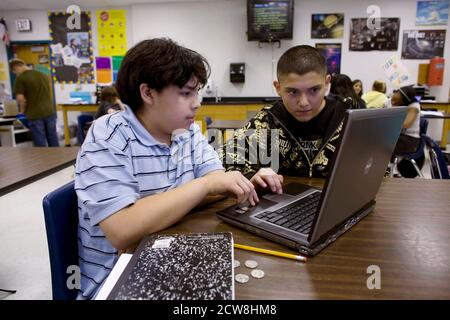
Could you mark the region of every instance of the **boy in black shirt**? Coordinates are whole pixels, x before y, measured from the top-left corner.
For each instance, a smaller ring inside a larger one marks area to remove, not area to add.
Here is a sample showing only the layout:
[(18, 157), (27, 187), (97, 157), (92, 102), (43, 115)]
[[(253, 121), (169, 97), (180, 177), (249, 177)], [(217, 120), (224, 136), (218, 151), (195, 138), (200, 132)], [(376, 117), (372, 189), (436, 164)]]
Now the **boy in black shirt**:
[[(330, 170), (330, 162), (338, 143), (345, 111), (352, 107), (338, 97), (324, 97), (331, 77), (327, 74), (325, 58), (315, 48), (305, 45), (300, 45), (287, 50), (281, 57), (277, 66), (277, 76), (278, 80), (274, 81), (274, 86), (282, 100), (266, 106), (260, 111), (241, 129), (236, 131), (232, 139), (228, 141), (220, 155), (226, 170), (240, 170), (259, 189), (270, 188), (273, 193), (281, 193), (282, 175), (316, 177), (325, 177)], [(279, 156), (278, 163), (261, 163), (259, 153), (270, 155), (273, 147)], [(251, 154), (254, 150), (253, 145), (258, 145), (258, 155)], [(278, 134), (278, 139), (271, 139), (274, 134)], [(241, 143), (244, 138), (246, 143)]]

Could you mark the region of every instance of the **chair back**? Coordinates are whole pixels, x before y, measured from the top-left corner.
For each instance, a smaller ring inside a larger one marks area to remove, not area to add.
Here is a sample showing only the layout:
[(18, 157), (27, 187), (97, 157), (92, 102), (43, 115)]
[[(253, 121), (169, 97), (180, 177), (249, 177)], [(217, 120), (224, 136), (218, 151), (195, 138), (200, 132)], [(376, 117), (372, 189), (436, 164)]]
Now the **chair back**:
[(78, 224), (78, 213), (77, 196), (74, 187), (74, 181), (71, 181), (46, 195), (43, 200), (43, 206), (48, 243), (51, 272), (53, 300), (66, 300), (75, 299), (79, 290), (69, 288), (67, 284), (67, 280), (71, 273), (67, 273), (68, 266), (78, 266), (78, 238), (77, 234)]

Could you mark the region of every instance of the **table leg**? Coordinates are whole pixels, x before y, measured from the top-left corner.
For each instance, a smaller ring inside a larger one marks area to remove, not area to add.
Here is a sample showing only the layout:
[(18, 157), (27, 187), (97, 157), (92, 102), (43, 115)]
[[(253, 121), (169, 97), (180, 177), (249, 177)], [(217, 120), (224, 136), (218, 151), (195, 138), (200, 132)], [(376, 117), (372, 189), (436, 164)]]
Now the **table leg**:
[(443, 128), (442, 134), (441, 141), (440, 145), (441, 149), (446, 149), (447, 141), (448, 132), (450, 128), (450, 119), (444, 119)]
[(70, 135), (68, 121), (68, 117), (67, 110), (62, 109), (63, 114), (64, 132), (65, 146), (70, 146)]

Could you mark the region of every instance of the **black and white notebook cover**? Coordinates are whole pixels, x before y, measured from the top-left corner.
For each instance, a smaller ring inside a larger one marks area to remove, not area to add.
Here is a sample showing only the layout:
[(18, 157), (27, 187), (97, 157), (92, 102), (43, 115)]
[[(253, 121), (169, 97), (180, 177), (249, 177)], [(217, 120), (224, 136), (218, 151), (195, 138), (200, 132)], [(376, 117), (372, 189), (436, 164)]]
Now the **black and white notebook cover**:
[(198, 233), (192, 234), (150, 235), (143, 239), (107, 299), (120, 300), (140, 299), (145, 300), (230, 300), (234, 299), (233, 237), (231, 233)]

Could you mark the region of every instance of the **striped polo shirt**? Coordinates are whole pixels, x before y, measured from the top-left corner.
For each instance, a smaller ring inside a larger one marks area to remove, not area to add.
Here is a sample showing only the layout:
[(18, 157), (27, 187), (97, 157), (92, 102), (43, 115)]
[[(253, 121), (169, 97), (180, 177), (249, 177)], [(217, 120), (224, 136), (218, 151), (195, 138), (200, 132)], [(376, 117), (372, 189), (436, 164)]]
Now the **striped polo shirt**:
[(75, 177), (75, 189), (77, 193), (79, 218), (78, 239), (79, 264), (81, 275), (79, 299), (90, 299), (94, 297), (109, 274), (117, 260), (117, 251), (106, 238), (99, 225), (101, 221), (143, 197), (170, 190), (212, 171), (224, 169), (217, 154), (201, 133), (198, 125), (192, 124), (188, 130), (179, 129), (173, 133), (170, 146), (154, 139), (138, 120), (129, 107), (124, 111), (106, 115), (96, 120), (91, 127), (77, 157)]

